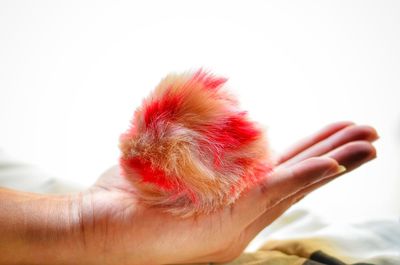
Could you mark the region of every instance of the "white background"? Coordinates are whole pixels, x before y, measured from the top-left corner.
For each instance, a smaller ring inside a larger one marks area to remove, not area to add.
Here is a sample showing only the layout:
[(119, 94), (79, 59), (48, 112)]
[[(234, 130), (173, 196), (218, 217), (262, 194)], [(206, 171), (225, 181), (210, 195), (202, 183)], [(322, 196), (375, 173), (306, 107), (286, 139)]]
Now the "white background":
[(165, 74), (201, 67), (230, 78), (229, 84), (253, 118), (267, 126), (272, 147), (278, 151), (329, 123), (338, 120), (350, 120), (375, 126), (381, 137), (376, 144), (379, 156), (377, 160), (319, 190), (300, 203), (301, 207), (309, 208), (329, 219), (341, 221), (387, 217), (395, 218), (400, 215), (400, 78), (400, 1), (206, 1), (0, 1), (0, 147), (16, 157), (39, 166), (54, 176), (86, 186), (94, 182), (101, 172), (117, 162), (119, 154), (117, 146), (119, 134), (126, 129), (135, 108)]

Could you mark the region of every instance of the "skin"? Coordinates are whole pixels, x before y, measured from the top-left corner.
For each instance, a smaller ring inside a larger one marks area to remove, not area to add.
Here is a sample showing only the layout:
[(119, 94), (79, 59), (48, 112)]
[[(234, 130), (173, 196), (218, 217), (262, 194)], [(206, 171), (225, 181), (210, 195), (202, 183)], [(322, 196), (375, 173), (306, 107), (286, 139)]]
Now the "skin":
[(300, 141), (280, 156), (272, 174), (262, 184), (247, 191), (235, 203), (207, 216), (200, 216), (183, 219), (163, 213), (160, 209), (148, 208), (137, 201), (132, 183), (121, 176), (117, 166), (113, 167), (105, 172), (93, 187), (81, 193), (61, 195), (44, 195), (0, 189), (0, 264), (153, 264), (177, 264), (211, 262), (228, 262), (239, 256), (252, 239), (261, 231), (281, 215), (292, 205), (314, 190), (342, 175), (355, 169), (376, 157), (376, 151), (371, 143), (379, 137), (373, 127), (357, 125), (350, 122), (339, 122), (328, 126), (311, 136)]

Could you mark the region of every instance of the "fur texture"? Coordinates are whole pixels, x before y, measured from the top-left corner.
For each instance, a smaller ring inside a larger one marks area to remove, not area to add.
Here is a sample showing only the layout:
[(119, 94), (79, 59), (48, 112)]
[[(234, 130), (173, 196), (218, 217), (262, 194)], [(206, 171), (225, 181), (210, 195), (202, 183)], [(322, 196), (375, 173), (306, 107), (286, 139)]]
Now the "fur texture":
[(149, 97), (144, 100), (141, 107), (136, 110), (131, 126), (120, 138), (120, 148), (122, 152), (120, 164), (124, 176), (134, 181), (140, 200), (150, 206), (162, 207), (167, 211), (182, 216), (212, 212), (223, 206), (233, 203), (243, 191), (266, 177), (271, 170), (271, 165), (265, 137), (261, 129), (247, 118), (246, 112), (239, 109), (237, 100), (224, 89), (226, 79), (214, 76), (201, 70), (178, 75), (172, 74), (163, 79)]

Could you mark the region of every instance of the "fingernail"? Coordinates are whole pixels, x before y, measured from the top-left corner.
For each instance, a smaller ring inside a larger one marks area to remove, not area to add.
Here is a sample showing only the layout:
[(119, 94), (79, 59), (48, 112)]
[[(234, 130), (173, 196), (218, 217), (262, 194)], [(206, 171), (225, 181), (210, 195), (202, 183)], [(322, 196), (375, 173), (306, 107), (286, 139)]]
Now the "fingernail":
[(339, 166), (332, 168), (325, 174), (327, 176), (331, 176), (340, 174), (346, 171), (346, 167), (342, 165), (339, 165)]
[(345, 172), (347, 170), (345, 166), (341, 165), (338, 166), (337, 174), (339, 174)]

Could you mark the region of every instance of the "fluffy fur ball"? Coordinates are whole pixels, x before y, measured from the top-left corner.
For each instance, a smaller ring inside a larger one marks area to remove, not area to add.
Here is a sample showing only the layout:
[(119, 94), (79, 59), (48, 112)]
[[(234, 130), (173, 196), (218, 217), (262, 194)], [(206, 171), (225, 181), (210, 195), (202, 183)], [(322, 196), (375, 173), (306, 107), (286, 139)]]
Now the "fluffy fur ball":
[(226, 79), (215, 76), (200, 70), (179, 75), (172, 74), (167, 76), (143, 102), (141, 107), (136, 110), (131, 126), (120, 138), (120, 148), (122, 152), (120, 164), (124, 176), (134, 181), (140, 200), (150, 206), (162, 207), (167, 211), (182, 216), (189, 216), (195, 214), (209, 213), (234, 202), (243, 191), (266, 177), (271, 170), (266, 140), (262, 130), (248, 119), (246, 112), (240, 109), (237, 100), (225, 90)]

